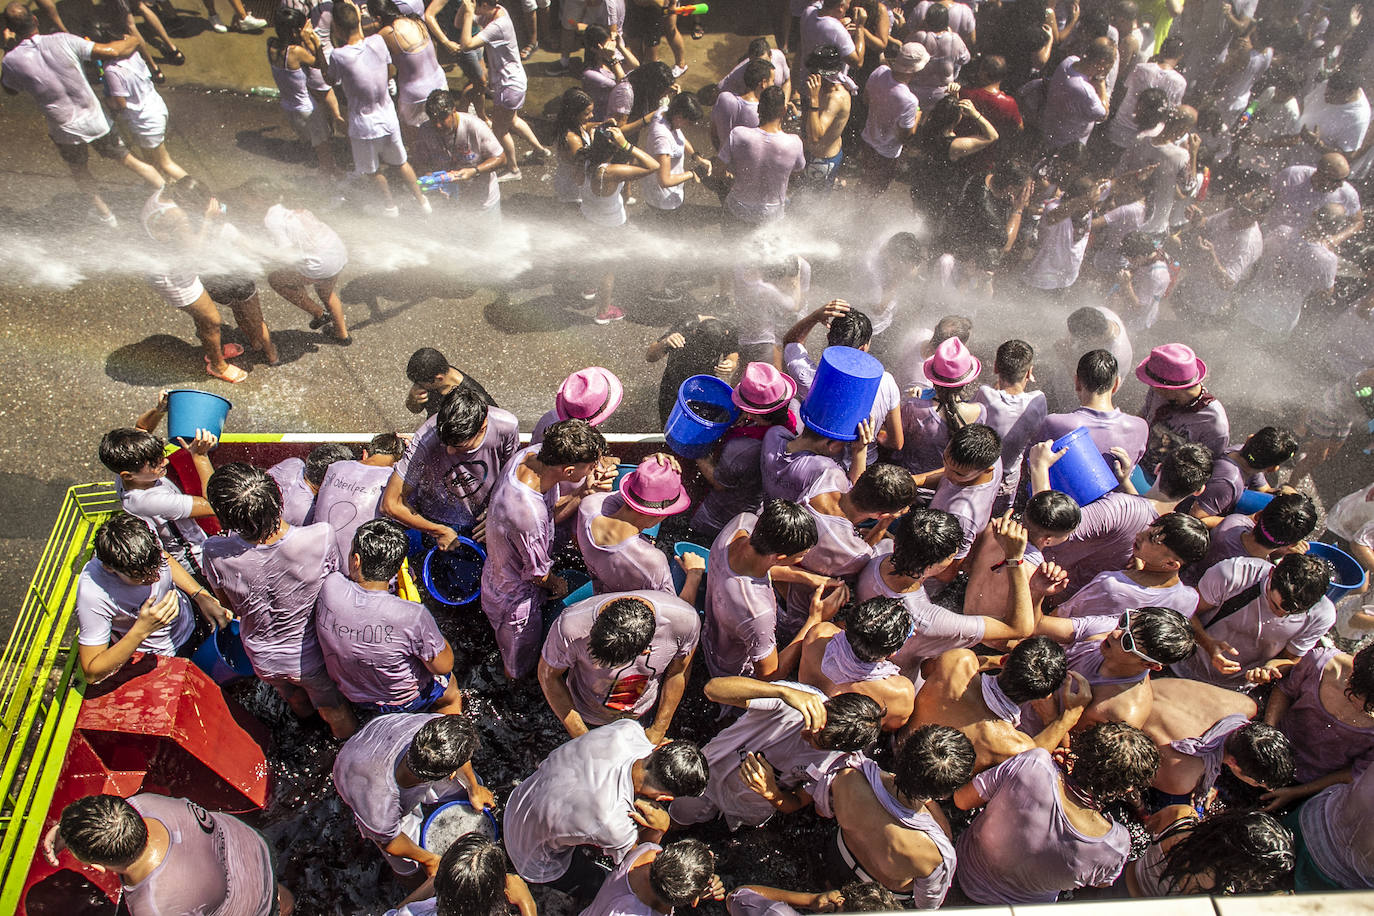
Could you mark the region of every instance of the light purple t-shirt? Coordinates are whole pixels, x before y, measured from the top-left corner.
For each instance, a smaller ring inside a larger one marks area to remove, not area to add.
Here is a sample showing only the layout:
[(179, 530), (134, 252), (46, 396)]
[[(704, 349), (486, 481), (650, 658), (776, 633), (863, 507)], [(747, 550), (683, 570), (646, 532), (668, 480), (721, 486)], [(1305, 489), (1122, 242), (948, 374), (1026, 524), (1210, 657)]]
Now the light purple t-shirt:
[(184, 493), (164, 476), (148, 489), (126, 489), (120, 479), (116, 479), (115, 486), (124, 511), (145, 521), (157, 534), (164, 550), (190, 571), (200, 569), (203, 546), (207, 539), (205, 532), (191, 517), (194, 507), (194, 497)]
[(397, 713), (376, 717), (347, 740), (338, 753), (332, 769), (333, 783), (340, 798), (351, 810), (360, 833), (384, 846), (404, 832), (406, 816), (423, 804), (466, 796), (467, 789), (458, 778), (423, 783), (403, 789), (396, 780), (395, 767), (406, 753), (416, 734), (439, 714), (415, 713)]
[[(853, 38), (842, 22), (833, 16), (821, 15), (820, 6), (816, 5), (801, 13), (800, 36), (800, 43), (796, 59), (798, 63), (797, 86), (806, 81), (808, 74), (805, 68), (805, 61), (812, 51), (823, 45), (834, 45), (839, 51), (841, 59), (847, 59), (855, 52), (856, 48)], [(842, 65), (842, 73), (848, 74), (848, 62)]]
[(1053, 149), (1075, 142), (1086, 143), (1094, 127), (1107, 117), (1108, 112), (1091, 81), (1074, 68), (1080, 57), (1071, 55), (1062, 62), (1052, 77), (1047, 93), (1041, 121), (1046, 148)]
[(760, 463), (762, 440), (747, 436), (726, 438), (715, 467), (715, 482), (720, 488), (711, 488), (699, 504), (691, 520), (692, 529), (715, 533), (733, 517), (746, 512), (758, 514), (763, 505), (763, 479)]
[(798, 911), (784, 903), (767, 898), (747, 887), (742, 886), (731, 892), (726, 899), (726, 906), (729, 916), (799, 916)]
[(640, 725), (632, 720), (620, 720), (591, 731), (556, 748), (530, 776), (513, 789), (502, 824), (506, 848), (518, 874), (529, 881), (547, 883), (565, 874), (576, 846), (595, 846), (619, 864), (638, 843), (638, 826), (629, 816), (635, 796), (631, 770), (637, 761), (648, 756), (655, 748)]
[(901, 648), (890, 659), (904, 670), (916, 667), (924, 660), (957, 648), (969, 648), (982, 642), (985, 631), (985, 618), (981, 616), (966, 616), (939, 606), (930, 600), (924, 587), (900, 594), (890, 588), (881, 576), (882, 565), (892, 552), (892, 542), (888, 540), (875, 547), (873, 558), (860, 574), (856, 588), (858, 601), (865, 601), (875, 597), (897, 598), (903, 601), (915, 630)]
[(1198, 596), (1196, 590), (1180, 582), (1166, 587), (1146, 587), (1133, 582), (1123, 570), (1102, 572), (1054, 611), (1056, 616), (1069, 618), (1102, 616), (1122, 613), (1126, 610), (1144, 607), (1160, 607), (1173, 609), (1190, 619), (1197, 610)]
[(1332, 785), (1299, 808), (1299, 819), (1308, 853), (1321, 872), (1342, 887), (1352, 889), (1374, 888), (1374, 768), (1367, 767), (1356, 774), (1353, 783)]
[(277, 484), (281, 492), (282, 500), (282, 518), (294, 527), (310, 523), (315, 496), (304, 476), (305, 468), (304, 460), (294, 457), (285, 459), (268, 469), (267, 473)]
[(1114, 820), (1105, 836), (1092, 837), (1082, 834), (1071, 825), (1060, 801), (1060, 771), (1047, 751), (1037, 748), (1019, 754), (974, 777), (973, 786), (989, 803), (957, 841), (959, 887), (973, 900), (986, 905), (1050, 903), (1056, 901), (1061, 891), (1113, 883), (1122, 870), (1131, 846), (1129, 832)]
[(336, 544), (342, 557), (347, 558), (352, 549), (352, 542), (357, 529), (366, 522), (381, 517), (380, 504), (385, 487), (393, 472), (392, 467), (366, 465), (359, 461), (347, 460), (333, 463), (326, 472), (315, 499), (314, 520), (330, 524), (336, 534)]
[(266, 545), (250, 543), (235, 533), (212, 539), (205, 544), (205, 572), (213, 588), (227, 596), (229, 608), (239, 617), (244, 648), (258, 677), (281, 676), (295, 678), (321, 670), (325, 666), (313, 624), (315, 604), (325, 577), (341, 567), (342, 560), (334, 542), (334, 530), (324, 523), (291, 528), (274, 543)]
[(770, 576), (755, 577), (736, 573), (729, 563), (729, 545), (738, 533), (752, 534), (758, 516), (746, 513), (731, 520), (714, 540), (708, 560), (706, 600), (706, 619), (702, 639), (702, 648), (708, 669), (713, 677), (730, 676), (753, 676), (756, 663), (765, 658), (777, 648), (776, 630), (779, 611)]
[(127, 799), (141, 817), (159, 821), (168, 831), (170, 844), (160, 863), (140, 883), (123, 886), (124, 901), (133, 916), (157, 916), (175, 913), (212, 913), (216, 916), (262, 916), (275, 910), (277, 890), (269, 844), (256, 830), (229, 814), (208, 811), (191, 800), (142, 792)]
[(33, 35), (18, 43), (4, 54), (3, 67), (0, 71), (0, 84), (14, 92), (29, 92), (46, 117), (50, 139), (62, 146), (89, 142), (108, 134), (111, 123), (85, 76), (82, 64), (92, 58), (93, 42), (75, 35), (62, 32), (48, 35)]
[[(934, 399), (909, 398), (901, 403), (901, 419), (904, 435), (904, 447), (895, 457), (898, 464), (915, 473), (922, 473), (942, 467), (944, 452), (949, 442), (949, 428)], [(979, 413), (972, 423), (985, 423), (987, 419), (987, 407), (977, 402)]]
[(1221, 400), (1214, 400), (1201, 409), (1194, 411), (1171, 410), (1163, 420), (1156, 420), (1157, 415), (1167, 402), (1156, 388), (1150, 387), (1141, 414), (1151, 427), (1151, 449), (1165, 433), (1172, 433), (1188, 441), (1203, 445), (1211, 450), (1214, 458), (1224, 454), (1230, 447), (1229, 420)]
[(905, 81), (897, 79), (888, 66), (884, 65), (877, 68), (870, 76), (865, 86), (865, 95), (868, 105), (868, 113), (861, 137), (875, 153), (885, 158), (895, 159), (901, 156), (903, 143), (898, 133), (914, 127), (919, 116), (920, 106), (916, 96)]
[(329, 58), (329, 71), (334, 85), (339, 86), (348, 100), (348, 136), (353, 139), (376, 139), (399, 134), (399, 119), (388, 89), (390, 53), (382, 35), (372, 35), (350, 45), (334, 48)]
[(486, 435), (476, 449), (452, 454), (439, 438), (436, 426), (437, 414), (419, 427), (410, 448), (394, 468), (394, 472), (413, 491), (409, 498), (412, 510), (432, 521), (459, 529), (469, 529), (488, 502), (504, 468), (519, 448), (518, 419), (507, 411), (493, 407), (488, 410)]
[(1247, 515), (1231, 514), (1224, 517), (1218, 525), (1211, 529), (1208, 553), (1200, 563), (1192, 564), (1185, 569), (1181, 578), (1187, 584), (1195, 586), (1207, 570), (1226, 559), (1249, 555), (1242, 540), (1244, 534), (1254, 529), (1256, 522), (1252, 516)]
[(990, 478), (985, 483), (968, 486), (960, 486), (952, 482), (947, 476), (942, 478), (931, 501), (930, 508), (948, 512), (958, 520), (963, 533), (961, 544), (956, 554), (956, 559), (966, 557), (979, 534), (986, 528), (991, 517), (992, 506), (998, 495), (1002, 479), (1002, 463), (1000, 457), (994, 464)]
[(315, 630), (329, 675), (347, 699), (358, 703), (398, 705), (410, 702), (428, 689), (434, 677), (425, 667), (448, 646), (431, 613), (424, 606), (382, 591), (364, 589), (339, 571), (326, 577), (317, 604)]
[(632, 849), (616, 867), (606, 877), (600, 889), (591, 903), (579, 916), (663, 916), (659, 912), (638, 897), (631, 886), (629, 873), (639, 859), (651, 852), (661, 852), (663, 847), (654, 843), (643, 843)]
[(739, 126), (750, 127), (758, 127), (758, 102), (747, 100), (732, 92), (722, 90), (711, 110), (711, 123), (723, 147), (734, 128)]
[[(840, 464), (830, 457), (807, 451), (787, 452), (787, 446), (797, 436), (779, 424), (768, 430), (764, 437), (760, 455), (760, 465), (763, 481), (763, 492), (766, 499), (783, 499), (799, 502), (807, 491), (818, 493), (835, 491), (848, 492), (847, 476)], [(815, 489), (824, 476), (828, 482), (824, 489)]]
[(1002, 442), (1002, 478), (998, 493), (999, 497), (1006, 498), (1014, 495), (1020, 480), (1022, 457), (1039, 432), (1046, 418), (1047, 404), (1043, 390), (1033, 390), (1014, 395), (983, 384), (973, 400), (986, 408), (986, 424), (997, 432)]
[(1271, 187), (1275, 196), (1274, 205), (1264, 219), (1264, 230), (1266, 238), (1271, 228), (1285, 224), (1301, 230), (1308, 226), (1315, 212), (1326, 203), (1336, 203), (1343, 206), (1349, 218), (1362, 208), (1359, 195), (1351, 184), (1344, 181), (1333, 191), (1321, 191), (1313, 188), (1311, 181), (1317, 169), (1312, 165), (1295, 165), (1282, 170), (1274, 177)]
[[(769, 60), (773, 67), (773, 78), (772, 85), (780, 87), (789, 81), (791, 75), (786, 54), (779, 49), (775, 48), (770, 50)], [(721, 91), (728, 92), (738, 95), (746, 91), (746, 87), (743, 81), (743, 71), (750, 61), (746, 59), (739, 62), (718, 84)]]
[(1305, 302), (1311, 297), (1331, 291), (1336, 281), (1339, 261), (1337, 254), (1323, 243), (1303, 238), (1299, 229), (1288, 225), (1277, 225), (1265, 232), (1262, 257), (1247, 295), (1238, 299), (1236, 308), (1241, 318), (1252, 325), (1276, 334), (1290, 334), (1300, 321)]
[(666, 554), (655, 546), (651, 538), (641, 532), (615, 545), (605, 546), (596, 543), (591, 527), (597, 519), (613, 515), (625, 507), (624, 498), (617, 492), (595, 493), (583, 499), (579, 507), (575, 528), (576, 541), (586, 563), (597, 593), (622, 592), (642, 589), (672, 594), (676, 592)]
[(540, 494), (517, 478), (515, 472), (528, 455), (538, 453), (539, 447), (532, 446), (515, 454), (502, 473), (502, 479), (491, 499), (487, 521), (486, 559), (482, 574), (482, 606), (489, 620), (522, 623), (537, 607), (541, 590), (532, 583), (551, 571), (554, 539), (553, 506), (557, 496), (556, 488), (545, 494)]
[[(695, 651), (700, 635), (700, 619), (694, 607), (670, 594), (653, 590), (627, 591), (596, 595), (566, 608), (555, 620), (543, 644), (542, 658), (551, 667), (568, 672), (566, 682), (576, 709), (589, 726), (598, 726), (622, 718), (639, 718), (648, 713), (657, 701), (662, 680), (668, 668), (677, 661), (688, 657)], [(622, 598), (637, 598), (649, 603), (653, 607), (656, 626), (649, 647), (629, 663), (613, 668), (606, 667), (594, 660), (590, 648), (590, 631), (599, 612), (610, 602)]]
[[(955, 2), (947, 5), (949, 24), (949, 28), (955, 32), (966, 42), (970, 42), (975, 34), (976, 20), (974, 13), (974, 8), (962, 2)], [(915, 23), (923, 23), (926, 13), (933, 4), (930, 0), (923, 0), (912, 7), (908, 15), (908, 22)]]
[(1117, 408), (1107, 411), (1085, 407), (1080, 407), (1071, 412), (1046, 416), (1038, 437), (1040, 441), (1047, 439), (1057, 440), (1080, 427), (1086, 428), (1094, 444), (1106, 459), (1114, 446), (1125, 449), (1130, 456), (1133, 465), (1138, 463), (1145, 452), (1148, 441), (1148, 426), (1142, 418), (1124, 412)]
[(1266, 596), (1267, 584), (1254, 599), (1238, 611), (1212, 625), (1208, 625), (1222, 603), (1263, 579), (1267, 580), (1274, 568), (1268, 561), (1252, 557), (1238, 557), (1218, 563), (1202, 577), (1197, 588), (1201, 599), (1214, 607), (1200, 615), (1207, 633), (1213, 640), (1227, 642), (1239, 652), (1235, 659), (1242, 671), (1233, 675), (1223, 675), (1216, 670), (1200, 645), (1194, 655), (1173, 666), (1177, 674), (1221, 686), (1239, 688), (1245, 685), (1244, 670), (1268, 663), (1286, 650), (1296, 657), (1304, 656), (1335, 623), (1335, 606), (1324, 596), (1306, 612), (1279, 617), (1271, 610)]
[(1160, 516), (1152, 504), (1143, 497), (1113, 491), (1083, 507), (1080, 524), (1065, 542), (1046, 548), (1043, 553), (1046, 559), (1063, 567), (1069, 574), (1069, 589), (1071, 593), (1083, 587), (1100, 572), (1124, 569), (1133, 556), (1134, 538)]
[(607, 116), (607, 107), (612, 89), (616, 86), (617, 82), (613, 72), (604, 66), (594, 68), (587, 68), (582, 73), (582, 88), (592, 100), (593, 106), (593, 117), (598, 121), (604, 121)]
[[(79, 576), (76, 595), (76, 609), (79, 625), (79, 645), (105, 647), (126, 635), (136, 622), (142, 604), (150, 598), (159, 600), (173, 589), (170, 566), (164, 563), (157, 582), (151, 585), (129, 585), (105, 567), (97, 557), (91, 557)], [(139, 651), (172, 657), (191, 636), (196, 626), (190, 602), (184, 593), (178, 592), (178, 615), (172, 622), (148, 635), (138, 647)]]
[(519, 57), (519, 44), (512, 18), (508, 15), (500, 15), (489, 22), (473, 37), (485, 45), (485, 58), (490, 81), (494, 92), (499, 94), (503, 90), (510, 89), (524, 91), (527, 86), (526, 73)]
[(1202, 509), (1212, 516), (1225, 516), (1230, 514), (1248, 486), (1262, 485), (1265, 481), (1261, 473), (1247, 479), (1232, 455), (1223, 455), (1214, 462), (1212, 475), (1201, 494), (1194, 501), (1194, 508)]
[(1322, 672), (1341, 650), (1318, 646), (1310, 651), (1277, 684), (1293, 702), (1277, 725), (1292, 743), (1297, 783), (1306, 783), (1349, 767), (1362, 771), (1374, 758), (1374, 720), (1367, 728), (1358, 728), (1345, 723), (1332, 716), (1320, 699)]
[(719, 157), (736, 177), (726, 200), (726, 207), (733, 216), (748, 223), (762, 223), (781, 218), (785, 209), (788, 187), (792, 174), (804, 169), (806, 161), (801, 138), (793, 134), (766, 131), (762, 128), (741, 126), (733, 129), (719, 152)]

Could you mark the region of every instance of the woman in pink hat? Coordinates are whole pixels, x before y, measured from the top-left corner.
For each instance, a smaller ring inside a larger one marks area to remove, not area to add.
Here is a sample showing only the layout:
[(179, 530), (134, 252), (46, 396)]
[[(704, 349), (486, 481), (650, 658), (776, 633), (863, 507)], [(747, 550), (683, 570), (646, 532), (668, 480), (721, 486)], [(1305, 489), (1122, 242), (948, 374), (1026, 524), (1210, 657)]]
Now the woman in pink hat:
[(692, 517), (691, 529), (709, 542), (730, 519), (743, 512), (758, 512), (762, 507), (762, 479), (760, 465), (760, 453), (763, 435), (774, 425), (785, 425), (793, 434), (801, 431), (799, 407), (795, 399), (797, 383), (770, 363), (754, 362), (747, 365), (731, 398), (741, 411), (740, 419), (726, 434), (717, 450), (707, 457), (697, 459), (698, 467), (712, 487)]
[(1136, 368), (1136, 377), (1150, 388), (1141, 414), (1150, 427), (1149, 443), (1144, 464), (1151, 468), (1169, 451), (1183, 440), (1206, 446), (1216, 458), (1226, 453), (1230, 446), (1229, 421), (1224, 407), (1203, 385), (1208, 366), (1189, 347), (1181, 343), (1169, 343), (1154, 348)]
[(530, 445), (537, 444), (542, 441), (544, 430), (553, 423), (569, 419), (584, 419), (597, 428), (614, 413), (623, 399), (623, 385), (617, 376), (609, 370), (597, 365), (573, 372), (560, 385), (556, 394), (555, 407), (542, 416), (531, 434)]
[[(668, 558), (644, 532), (669, 517), (685, 511), (690, 506), (690, 499), (682, 483), (680, 466), (675, 458), (663, 452), (642, 460), (636, 469), (622, 478), (618, 492), (595, 494), (584, 498), (579, 508), (575, 531), (576, 539), (598, 594), (632, 591), (658, 591), (675, 594)], [(690, 554), (678, 560), (687, 575), (679, 597), (694, 604), (706, 563), (700, 555)]]
[(905, 446), (896, 454), (897, 462), (918, 476), (917, 486), (926, 486), (924, 474), (942, 467), (944, 451), (949, 442), (951, 432), (971, 424), (986, 422), (986, 408), (982, 404), (966, 402), (963, 396), (966, 389), (975, 382), (981, 371), (981, 363), (958, 337), (951, 337), (941, 342), (923, 365), (923, 370), (932, 387), (930, 396), (909, 398), (902, 405), (901, 412)]

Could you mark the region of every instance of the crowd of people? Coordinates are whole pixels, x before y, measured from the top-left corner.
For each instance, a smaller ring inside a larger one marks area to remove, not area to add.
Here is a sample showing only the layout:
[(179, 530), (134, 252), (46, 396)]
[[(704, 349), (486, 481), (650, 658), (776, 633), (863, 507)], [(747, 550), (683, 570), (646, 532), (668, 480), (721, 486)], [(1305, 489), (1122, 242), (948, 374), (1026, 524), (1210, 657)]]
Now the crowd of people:
[[(114, 675), (138, 653), (187, 655), (210, 629), (237, 620), (253, 673), (305, 721), (318, 714), (336, 740), (333, 789), (410, 895), (395, 914), (533, 913), (557, 891), (585, 915), (658, 914), (719, 900), (735, 915), (1052, 902), (1056, 899), (1374, 888), (1374, 606), (1328, 598), (1334, 567), (1308, 547), (1319, 534), (1374, 571), (1374, 487), (1318, 494), (1313, 474), (1374, 418), (1374, 270), (1360, 203), (1374, 146), (1364, 82), (1370, 28), (1354, 2), (955, 0), (781, 0), (777, 29), (700, 92), (682, 92), (689, 15), (660, 0), (368, 2), (284, 0), (265, 48), (286, 117), (325, 175), (342, 175), (330, 138), (346, 135), (360, 182), (384, 219), (449, 211), (480, 230), (500, 225), (502, 184), (551, 166), (554, 214), (614, 250), (630, 217), (670, 239), (717, 235), (685, 206), (705, 199), (736, 262), (707, 278), (718, 294), (701, 314), (671, 266), (605, 262), (573, 283), (600, 325), (621, 319), (616, 276), (683, 314), (645, 349), (646, 363), (664, 363), (657, 406), (667, 423), (684, 380), (703, 373), (728, 381), (738, 417), (704, 458), (656, 452), (625, 473), (600, 430), (626, 397), (620, 377), (598, 365), (569, 374), (543, 417), (517, 417), (435, 348), (416, 350), (406, 368), (415, 432), (376, 435), (360, 453), (331, 444), (268, 468), (210, 461), (215, 434), (180, 441), (198, 478), (191, 496), (169, 480), (162, 403), (98, 443), (125, 510), (101, 526), (77, 591), (80, 667), (91, 683)], [(6, 6), (0, 86), (35, 96), (62, 157), (103, 223), (119, 226), (88, 167), (89, 149), (138, 173), (154, 190), (139, 218), (161, 265), (151, 285), (194, 320), (209, 375), (233, 383), (248, 377), (221, 331), (223, 304), (266, 364), (278, 361), (256, 288), (259, 277), (339, 346), (352, 342), (337, 285), (349, 259), (344, 240), (285, 187), (255, 180), (234, 205), (262, 229), (239, 231), (214, 193), (174, 163), (164, 144), (167, 115), (134, 13), (157, 33), (154, 7), (105, 1), (70, 33), (51, 4)], [(236, 817), (148, 793), (74, 801), (47, 835), (43, 851), (117, 872), (132, 912), (288, 912), (270, 844)], [(407, 558), (476, 544), (484, 548), (480, 599), (509, 689), (533, 681), (568, 738), (506, 794), (482, 784), (482, 743), (440, 611), (396, 594)], [(1244, 348), (1305, 346), (1326, 359), (1311, 372), (1327, 389), (1291, 420), (1233, 428), (1202, 353), (1151, 330), (1160, 322), (1201, 332), (1233, 326)], [(749, 831), (808, 808), (835, 824), (814, 856), (824, 887), (724, 886), (699, 824)], [(836, 200), (917, 216), (925, 230), (885, 233), (839, 281), (850, 291), (813, 308), (811, 261), (785, 248), (783, 226), (822, 223)], [(812, 393), (827, 351), (869, 353), (885, 366), (870, 410), (849, 429), (822, 425)], [(1085, 504), (1052, 485), (1062, 437), (1082, 428), (1120, 485)], [(1067, 330), (1030, 343), (979, 319), (990, 367), (969, 346), (976, 322), (957, 306), (994, 297), (1040, 309)], [(501, 842), (475, 832), (436, 855), (419, 831), (434, 804), (457, 797), (499, 813)], [(558, 46), (557, 74), (581, 81), (557, 98), (553, 124), (524, 116), (527, 59)], [(693, 692), (715, 711), (706, 741), (686, 740), (674, 718)], [(234, 29), (265, 28), (235, 0)], [(105, 106), (87, 78), (97, 62)], [(1116, 402), (1128, 383), (1137, 413)]]

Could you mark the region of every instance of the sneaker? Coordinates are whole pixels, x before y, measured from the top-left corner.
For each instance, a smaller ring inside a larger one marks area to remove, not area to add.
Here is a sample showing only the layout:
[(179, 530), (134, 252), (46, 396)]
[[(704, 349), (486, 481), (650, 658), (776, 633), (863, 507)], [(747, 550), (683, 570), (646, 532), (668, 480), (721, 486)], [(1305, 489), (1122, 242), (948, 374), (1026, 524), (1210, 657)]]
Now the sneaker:
[(681, 66), (673, 66), (671, 71), (674, 79), (679, 78), (688, 71), (690, 65), (683, 65)]
[(522, 180), (523, 174), (519, 171), (507, 171), (498, 176), (498, 182), (502, 183)]
[(238, 31), (251, 31), (255, 32), (264, 29), (268, 23), (263, 19), (247, 14), (237, 24)]
[(677, 289), (670, 287), (665, 287), (661, 290), (651, 291), (648, 295), (649, 300), (658, 303), (675, 303), (680, 301), (683, 297), (683, 292)]
[(546, 150), (531, 149), (523, 155), (523, 160), (531, 164), (542, 164), (547, 161), (548, 151)]
[(605, 325), (625, 318), (625, 313), (621, 309), (615, 306), (611, 306), (607, 311), (594, 317), (594, 323), (598, 325)]
[(636, 205), (638, 202), (637, 198), (630, 196), (625, 198), (625, 206), (631, 206)]
[(422, 213), (427, 216), (433, 214), (433, 209), (430, 201), (426, 198), (421, 198), (419, 202)]
[(228, 33), (228, 27), (223, 24), (223, 23), (217, 14), (212, 14), (209, 19), (211, 27), (216, 33)]
[(98, 210), (92, 207), (91, 216), (105, 226), (112, 229), (118, 228), (118, 220), (112, 212), (103, 214)]
[(599, 293), (598, 287), (592, 287), (583, 290), (580, 297), (585, 301), (590, 301), (595, 300)]
[(568, 61), (560, 60), (550, 66), (550, 75), (555, 76), (564, 76), (569, 74), (570, 70), (570, 65)]
[(381, 215), (386, 218), (399, 218), (399, 210), (396, 205), (392, 205), (383, 208), (381, 211)]

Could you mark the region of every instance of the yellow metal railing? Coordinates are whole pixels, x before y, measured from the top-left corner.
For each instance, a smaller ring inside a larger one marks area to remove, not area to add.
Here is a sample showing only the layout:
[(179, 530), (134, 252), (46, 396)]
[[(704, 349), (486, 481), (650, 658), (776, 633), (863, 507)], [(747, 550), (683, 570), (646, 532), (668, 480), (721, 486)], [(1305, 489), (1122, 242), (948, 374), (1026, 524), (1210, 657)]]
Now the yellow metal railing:
[(14, 912), (50, 805), (84, 692), (69, 634), (78, 577), (90, 554), (95, 531), (120, 505), (112, 483), (76, 485), (67, 492), (12, 632), (0, 658), (0, 745), (5, 748), (0, 770), (0, 913)]

